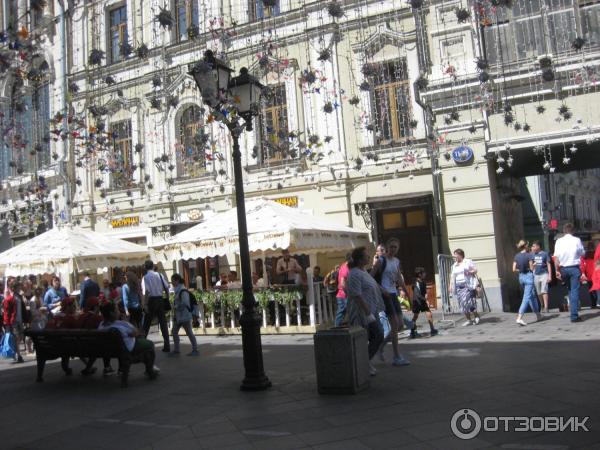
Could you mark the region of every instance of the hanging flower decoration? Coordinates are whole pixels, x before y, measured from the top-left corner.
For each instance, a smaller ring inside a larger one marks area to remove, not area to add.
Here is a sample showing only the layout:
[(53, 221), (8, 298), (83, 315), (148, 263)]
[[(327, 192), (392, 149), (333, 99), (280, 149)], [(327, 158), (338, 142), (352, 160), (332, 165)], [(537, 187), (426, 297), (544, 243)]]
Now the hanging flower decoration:
[(308, 68), (309, 69), (304, 69), (300, 76), (300, 84), (303, 85), (307, 85), (309, 86), (313, 84), (317, 81), (318, 77), (316, 71), (312, 69)]
[(428, 86), (429, 81), (428, 81), (427, 77), (423, 74), (421, 74), (418, 79), (417, 78), (416, 84), (420, 91), (421, 90), (425, 90)]
[(371, 86), (369, 82), (365, 80), (359, 85), (359, 89), (362, 91), (369, 91), (371, 88)]
[(409, 122), (409, 127), (413, 129), (416, 129), (418, 126), (419, 121), (415, 119), (411, 119)]
[(106, 84), (110, 86), (111, 85), (115, 84), (116, 82), (113, 76), (112, 75), (108, 75), (104, 80)]
[(572, 48), (577, 51), (579, 51), (582, 49), (586, 42), (584, 38), (580, 37), (576, 37), (573, 41), (572, 44)]
[(512, 113), (508, 111), (504, 113), (504, 123), (506, 126), (510, 126), (514, 121), (514, 117)]
[(125, 41), (120, 46), (120, 51), (123, 56), (126, 57), (130, 56), (133, 53), (134, 49), (133, 47), (129, 42)]
[(96, 49), (92, 49), (90, 53), (89, 58), (88, 60), (90, 65), (101, 65), (105, 55), (104, 51), (103, 51)]
[(538, 105), (536, 108), (536, 112), (539, 114), (544, 114), (544, 113), (546, 110), (546, 108), (542, 105)]
[(415, 9), (421, 8), (423, 5), (423, 0), (409, 0), (409, 2), (412, 8)]
[(470, 13), (467, 9), (463, 8), (456, 8), (455, 11), (456, 16), (459, 23), (464, 23), (468, 21), (470, 17)]
[(344, 15), (343, 7), (342, 6), (339, 2), (334, 0), (330, 2), (327, 6), (327, 10), (330, 16), (334, 18), (342, 18)]
[(160, 27), (171, 30), (174, 24), (174, 20), (171, 11), (164, 7), (160, 7), (159, 13), (155, 16), (154, 20), (159, 23)]
[(72, 81), (70, 81), (68, 85), (68, 91), (72, 94), (76, 94), (80, 91), (79, 87), (76, 82)]
[(469, 132), (469, 133), (473, 134), (476, 133), (477, 129), (475, 125), (471, 125), (468, 130)]
[(324, 49), (319, 52), (318, 61), (320, 61), (324, 62), (330, 60), (331, 56), (331, 51), (327, 48), (325, 49)]
[(360, 102), (360, 101), (359, 97), (355, 95), (356, 96), (351, 97), (349, 100), (350, 105), (355, 106), (357, 106)]
[(334, 110), (334, 106), (331, 101), (329, 101), (325, 103), (323, 107), (323, 111), (328, 114), (333, 112)]
[(523, 131), (528, 132), (531, 130), (531, 126), (527, 123), (526, 123), (524, 124), (523, 125)]
[(178, 106), (179, 102), (179, 98), (176, 96), (170, 96), (168, 100), (168, 105), (173, 108), (175, 108)]
[(567, 105), (563, 103), (559, 108), (559, 115), (566, 121), (570, 120), (572, 117), (572, 113)]
[(142, 59), (144, 59), (148, 58), (150, 50), (146, 44), (142, 43), (137, 49), (136, 52), (138, 57)]
[(162, 84), (162, 80), (159, 74), (156, 75), (155, 74), (151, 81), (153, 87), (156, 88), (160, 87)]
[(42, 12), (47, 5), (47, 0), (31, 0), (30, 3), (30, 8), (35, 11), (38, 12)]
[(150, 100), (150, 104), (153, 109), (157, 109), (157, 110), (161, 108), (161, 101), (159, 98), (155, 97)]
[(371, 63), (367, 63), (362, 66), (361, 71), (365, 78), (369, 78), (375, 76), (379, 73), (379, 65), (377, 64)]

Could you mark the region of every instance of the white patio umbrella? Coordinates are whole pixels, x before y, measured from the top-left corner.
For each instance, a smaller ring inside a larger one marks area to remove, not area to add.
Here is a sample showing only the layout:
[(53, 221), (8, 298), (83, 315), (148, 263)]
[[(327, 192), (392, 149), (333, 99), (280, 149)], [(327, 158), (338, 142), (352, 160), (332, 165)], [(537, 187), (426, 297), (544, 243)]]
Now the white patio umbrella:
[(149, 256), (147, 248), (119, 239), (84, 229), (67, 226), (52, 229), (20, 244), (0, 254), (0, 270), (7, 276), (23, 276), (31, 274), (35, 275), (49, 273), (59, 274), (63, 277), (68, 277), (76, 271), (94, 270), (117, 266), (142, 264)]
[[(255, 254), (279, 252), (284, 249), (289, 249), (293, 253), (339, 251), (369, 244), (369, 234), (336, 223), (328, 219), (314, 216), (300, 210), (282, 205), (273, 201), (262, 199), (246, 201), (246, 211), (250, 252)], [(176, 235), (167, 241), (153, 245), (157, 260), (172, 261), (220, 256), (228, 254), (239, 253), (239, 244), (237, 222), (237, 209), (233, 208), (225, 212), (217, 214), (197, 225)]]

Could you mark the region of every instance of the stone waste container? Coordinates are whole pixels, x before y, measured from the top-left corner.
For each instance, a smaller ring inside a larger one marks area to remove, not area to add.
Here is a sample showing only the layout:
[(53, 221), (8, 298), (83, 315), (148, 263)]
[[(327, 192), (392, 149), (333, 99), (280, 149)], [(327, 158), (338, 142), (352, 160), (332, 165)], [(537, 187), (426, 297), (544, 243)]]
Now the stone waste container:
[(368, 362), (367, 331), (360, 327), (337, 327), (319, 331), (314, 336), (314, 345), (318, 393), (323, 394), (354, 394), (368, 387), (369, 383)]

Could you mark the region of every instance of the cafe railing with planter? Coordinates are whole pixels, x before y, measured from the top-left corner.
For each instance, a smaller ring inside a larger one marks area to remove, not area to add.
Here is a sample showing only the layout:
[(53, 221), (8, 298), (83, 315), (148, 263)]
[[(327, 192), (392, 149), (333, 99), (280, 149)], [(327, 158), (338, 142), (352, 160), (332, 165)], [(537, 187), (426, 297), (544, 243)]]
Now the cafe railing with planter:
[[(277, 285), (266, 288), (255, 289), (254, 294), (262, 320), (262, 333), (308, 333), (313, 332), (320, 328), (330, 326), (334, 316), (334, 308), (323, 287), (320, 283), (311, 283), (307, 285)], [(219, 291), (191, 291), (197, 300), (199, 313), (199, 327), (194, 331), (201, 334), (236, 334), (240, 333), (239, 318), (243, 310), (241, 289), (231, 289)]]

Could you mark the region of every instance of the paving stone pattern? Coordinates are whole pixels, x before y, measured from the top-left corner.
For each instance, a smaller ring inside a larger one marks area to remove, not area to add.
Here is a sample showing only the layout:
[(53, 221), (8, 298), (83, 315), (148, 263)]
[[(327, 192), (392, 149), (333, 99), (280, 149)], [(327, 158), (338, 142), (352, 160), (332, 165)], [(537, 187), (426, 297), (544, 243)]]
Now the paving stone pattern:
[[(583, 310), (583, 323), (571, 324), (566, 313), (549, 314), (544, 321), (519, 328), (512, 314), (487, 314), (479, 325), (462, 327), (460, 320), (455, 327), (443, 329), (440, 336), (401, 341), (402, 352), (413, 362), (409, 367), (396, 367), (377, 361), (378, 375), (372, 378), (370, 388), (356, 395), (320, 396), (316, 390), (312, 336), (263, 336), (265, 367), (274, 387), (266, 392), (241, 392), (238, 387), (242, 376), (241, 337), (199, 337), (201, 357), (185, 357), (185, 336), (182, 357), (170, 358), (159, 352), (157, 361), (162, 373), (156, 382), (144, 379), (142, 365), (133, 366), (128, 389), (120, 389), (117, 377), (80, 377), (80, 361), (70, 362), (77, 375), (64, 377), (57, 363), (47, 365), (44, 384), (35, 383), (35, 363), (30, 355), (22, 366), (0, 361), (0, 391), (3, 402), (0, 423), (1, 449), (113, 449), (341, 449), (504, 449), (527, 450), (600, 449), (600, 316), (592, 310)], [(483, 432), (471, 440), (460, 440), (451, 433), (450, 420), (455, 411), (465, 408), (473, 409), (483, 416), (588, 416), (589, 433), (551, 433)], [(386, 356), (390, 359), (392, 349), (388, 346)]]

